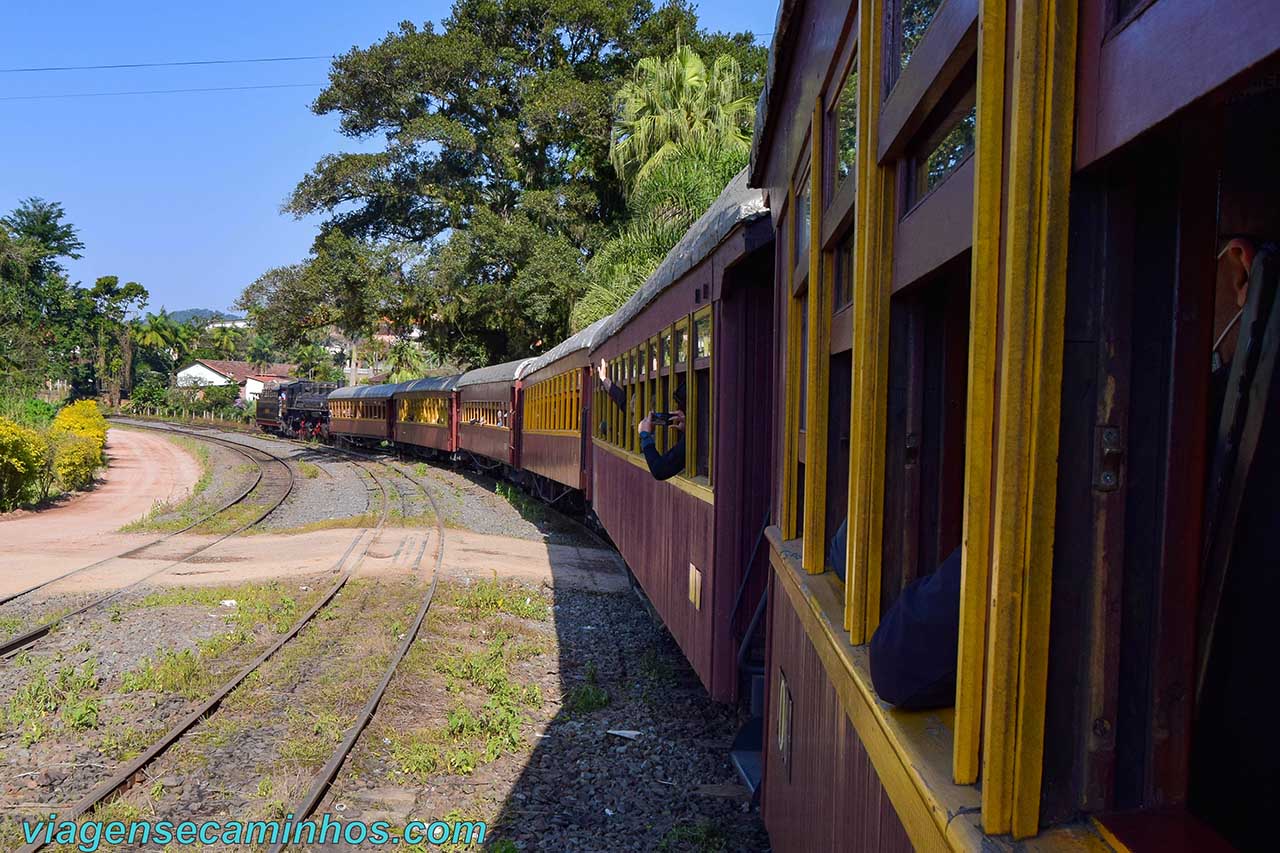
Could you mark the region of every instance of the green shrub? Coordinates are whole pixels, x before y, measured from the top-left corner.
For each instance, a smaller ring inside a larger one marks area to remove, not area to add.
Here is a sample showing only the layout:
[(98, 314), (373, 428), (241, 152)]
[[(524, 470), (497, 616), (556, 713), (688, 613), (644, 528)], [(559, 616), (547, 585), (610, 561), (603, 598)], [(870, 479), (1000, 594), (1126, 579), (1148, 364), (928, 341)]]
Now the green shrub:
[(6, 417), (22, 426), (39, 430), (48, 426), (56, 414), (57, 407), (38, 398), (8, 392), (0, 391), (0, 417)]
[(57, 481), (63, 490), (74, 491), (86, 488), (92, 483), (95, 471), (100, 467), (102, 460), (101, 449), (95, 439), (82, 435), (67, 432), (57, 437), (53, 443), (53, 466)]
[(167, 386), (164, 377), (154, 374), (134, 386), (130, 400), (137, 406), (156, 407), (164, 405)]
[(47, 442), (38, 432), (21, 426), (6, 418), (0, 418), (0, 511), (7, 511), (15, 508), (34, 495), (39, 486), (39, 481), (47, 451)]

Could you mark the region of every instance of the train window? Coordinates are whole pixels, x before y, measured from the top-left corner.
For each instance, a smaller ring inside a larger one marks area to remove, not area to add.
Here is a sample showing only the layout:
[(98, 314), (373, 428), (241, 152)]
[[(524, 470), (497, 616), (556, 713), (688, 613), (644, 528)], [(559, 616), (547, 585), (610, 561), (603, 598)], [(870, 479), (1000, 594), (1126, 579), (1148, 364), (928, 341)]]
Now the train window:
[(967, 98), (968, 108), (955, 123), (943, 128), (940, 136), (928, 141), (922, 149), (929, 153), (916, 161), (915, 188), (914, 198), (921, 198), (933, 190), (962, 165), (975, 150), (976, 136), (976, 106), (973, 101), (975, 95), (971, 92)]
[(937, 11), (942, 4), (942, 0), (899, 0), (898, 9), (898, 30), (897, 35), (898, 45), (899, 69), (905, 69)]
[(853, 257), (854, 235), (852, 230), (838, 246), (835, 252), (833, 267), (833, 313), (838, 312), (851, 305), (853, 297)]
[(966, 254), (945, 267), (935, 279), (896, 294), (890, 301), (889, 376), (886, 425), (881, 600), (882, 612), (890, 606), (907, 583), (935, 570), (960, 543), (963, 502), (965, 423), (968, 364), (969, 258)]
[(705, 311), (695, 318), (695, 359), (710, 358), (712, 351), (711, 326), (711, 318), (710, 311)]
[(664, 330), (661, 336), (661, 368), (670, 368), (673, 362), (671, 330)]
[(696, 356), (692, 364), (692, 378), (690, 389), (689, 435), (692, 441), (686, 441), (690, 448), (690, 467), (694, 476), (711, 479), (711, 469), (714, 401), (712, 383), (711, 353), (712, 349), (712, 318), (711, 307), (703, 308), (694, 318), (695, 349)]
[(856, 163), (857, 145), (857, 109), (858, 83), (857, 58), (855, 54), (851, 69), (838, 96), (833, 114), (834, 152), (835, 159), (834, 168), (836, 186), (842, 185), (854, 172)]
[(795, 209), (792, 216), (794, 225), (793, 244), (795, 248), (794, 258), (796, 266), (795, 273), (796, 278), (792, 285), (797, 285), (808, 276), (807, 262), (811, 223), (811, 183), (808, 170), (806, 168), (796, 184), (795, 199)]
[(674, 331), (673, 343), (675, 364), (680, 365), (686, 364), (688, 360), (689, 321), (687, 317), (677, 321)]

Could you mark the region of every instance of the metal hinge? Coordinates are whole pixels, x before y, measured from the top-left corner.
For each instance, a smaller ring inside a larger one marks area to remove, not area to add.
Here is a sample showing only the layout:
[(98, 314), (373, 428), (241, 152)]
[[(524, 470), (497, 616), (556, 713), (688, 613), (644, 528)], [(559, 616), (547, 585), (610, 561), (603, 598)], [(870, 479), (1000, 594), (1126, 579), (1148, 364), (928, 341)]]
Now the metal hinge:
[(1124, 437), (1121, 427), (1109, 425), (1096, 425), (1093, 485), (1097, 491), (1109, 492), (1117, 490), (1121, 484), (1121, 476), (1124, 453)]

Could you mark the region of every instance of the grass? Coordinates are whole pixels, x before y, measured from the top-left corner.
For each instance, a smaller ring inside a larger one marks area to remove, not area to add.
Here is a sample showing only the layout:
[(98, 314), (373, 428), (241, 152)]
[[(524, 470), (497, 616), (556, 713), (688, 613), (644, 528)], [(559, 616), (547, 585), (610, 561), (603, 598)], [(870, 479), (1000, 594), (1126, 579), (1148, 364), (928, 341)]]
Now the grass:
[(298, 472), (306, 479), (316, 479), (322, 473), (322, 469), (317, 465), (300, 459), (297, 463)]
[(545, 597), (539, 592), (526, 589), (515, 583), (501, 583), (496, 577), (491, 580), (480, 580), (468, 587), (454, 587), (449, 598), (449, 603), (460, 609), (467, 620), (478, 621), (502, 613), (525, 619), (545, 622), (549, 615), (549, 605)]
[(293, 535), (310, 533), (333, 529), (371, 528), (376, 526), (379, 520), (379, 515), (375, 512), (366, 512), (358, 515), (343, 517), (328, 518), (289, 528), (252, 528), (244, 532), (251, 535), (271, 534), (284, 535)]
[(25, 624), (23, 620), (15, 617), (0, 617), (0, 639), (7, 638), (16, 634)]
[(120, 761), (129, 759), (137, 756), (153, 742), (163, 731), (163, 727), (150, 730), (140, 730), (130, 726), (126, 726), (121, 731), (111, 730), (104, 734), (100, 740), (98, 748), (101, 753), (114, 760)]
[(201, 473), (188, 496), (177, 502), (157, 502), (145, 516), (121, 527), (119, 532), (170, 532), (184, 528), (214, 508), (206, 499), (206, 493), (212, 483), (213, 472), (208, 445), (188, 438), (177, 436), (166, 436), (166, 438), (189, 452), (196, 460)]
[(729, 849), (729, 838), (722, 829), (710, 821), (701, 821), (697, 823), (681, 823), (676, 825), (664, 836), (656, 850), (662, 853), (721, 853)]
[(575, 685), (567, 692), (562, 709), (572, 715), (584, 715), (601, 709), (610, 705), (610, 697), (607, 691), (598, 685), (598, 675), (594, 664), (588, 664), (586, 681)]
[(287, 713), (287, 739), (281, 743), (279, 755), (284, 761), (307, 768), (313, 768), (322, 765), (330, 756), (351, 724), (351, 720), (330, 710), (322, 710), (316, 713), (305, 713), (291, 708)]
[[(524, 743), (522, 728), (526, 721), (524, 708), (541, 706), (542, 696), (537, 684), (520, 685), (511, 678), (510, 662), (541, 652), (532, 644), (518, 641), (505, 631), (497, 631), (486, 648), (471, 652), (456, 648), (445, 649), (429, 667), (444, 677), (448, 693), (462, 694), (468, 686), (481, 689), (487, 697), (477, 710), (460, 701), (451, 709), (443, 726), (391, 731), (385, 735), (390, 742), (385, 757), (401, 775), (422, 783), (435, 774), (465, 775), (505, 754), (517, 751)], [(406, 661), (408, 672), (421, 676), (426, 674), (426, 653), (415, 650)]]
[[(285, 633), (292, 625), (301, 608), (297, 599), (290, 595), (277, 580), (261, 583), (251, 582), (233, 586), (187, 587), (175, 588), (151, 593), (132, 606), (136, 608), (184, 606), (220, 607), (223, 600), (235, 600), (236, 606), (228, 609), (226, 620), (229, 625), (250, 631), (258, 625), (266, 625), (276, 634)], [(312, 590), (305, 598), (320, 595), (320, 590)]]
[(99, 700), (96, 695), (99, 681), (96, 671), (96, 660), (90, 659), (79, 666), (61, 667), (51, 680), (44, 669), (39, 670), (9, 699), (4, 708), (3, 719), (8, 728), (21, 730), (23, 746), (29, 746), (38, 741), (51, 731), (55, 717), (60, 718), (64, 726), (74, 732), (95, 728), (98, 724)]
[(517, 486), (500, 481), (496, 483), (495, 490), (498, 495), (506, 500), (519, 514), (525, 520), (537, 525), (544, 523), (548, 517), (548, 511), (546, 506), (521, 490)]

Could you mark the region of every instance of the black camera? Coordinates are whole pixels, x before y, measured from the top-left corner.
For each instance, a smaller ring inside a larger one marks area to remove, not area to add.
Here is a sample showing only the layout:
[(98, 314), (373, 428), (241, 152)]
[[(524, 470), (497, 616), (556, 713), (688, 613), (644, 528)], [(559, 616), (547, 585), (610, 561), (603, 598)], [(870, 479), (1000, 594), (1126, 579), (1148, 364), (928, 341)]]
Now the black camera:
[(653, 425), (669, 426), (672, 420), (673, 414), (669, 412), (650, 412), (650, 419)]

